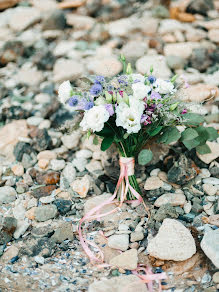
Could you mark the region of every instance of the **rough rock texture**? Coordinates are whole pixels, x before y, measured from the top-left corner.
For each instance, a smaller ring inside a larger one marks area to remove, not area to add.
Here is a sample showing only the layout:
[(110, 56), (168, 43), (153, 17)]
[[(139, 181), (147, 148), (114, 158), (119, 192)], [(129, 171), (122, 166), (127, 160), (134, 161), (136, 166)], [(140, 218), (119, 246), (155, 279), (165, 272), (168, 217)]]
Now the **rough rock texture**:
[(219, 229), (213, 230), (211, 228), (207, 228), (207, 229), (201, 242), (201, 247), (204, 252), (206, 255), (218, 269), (219, 267)]
[(127, 292), (147, 292), (148, 290), (143, 282), (136, 276), (132, 275), (127, 275), (129, 276), (125, 276), (115, 277), (111, 279), (103, 279), (99, 281), (97, 281), (93, 283), (89, 286), (88, 292), (122, 292), (123, 290)]
[(189, 230), (183, 225), (179, 221), (172, 219), (165, 219), (156, 236), (151, 240), (149, 242), (147, 249), (150, 255), (157, 258), (165, 260), (183, 261), (189, 258), (194, 254), (195, 254), (196, 250), (195, 242)]
[(137, 250), (135, 249), (131, 249), (127, 251), (126, 251), (115, 257), (110, 260), (110, 265), (120, 268), (125, 269), (131, 270), (135, 270), (137, 267), (138, 258), (137, 254)]

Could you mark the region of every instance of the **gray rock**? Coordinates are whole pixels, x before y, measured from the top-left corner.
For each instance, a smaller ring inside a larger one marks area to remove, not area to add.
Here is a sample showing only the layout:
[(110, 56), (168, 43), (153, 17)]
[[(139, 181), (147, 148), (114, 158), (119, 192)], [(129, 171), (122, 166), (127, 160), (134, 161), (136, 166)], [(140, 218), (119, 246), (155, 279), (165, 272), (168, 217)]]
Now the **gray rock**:
[(197, 14), (207, 15), (207, 12), (214, 9), (214, 5), (213, 0), (192, 0), (189, 4), (186, 9), (186, 12), (194, 14), (199, 13)]
[(50, 205), (46, 205), (40, 206), (35, 209), (35, 219), (40, 222), (43, 222), (53, 218), (57, 215), (58, 211), (56, 206), (52, 204)]
[(144, 236), (143, 232), (138, 231), (134, 231), (136, 232), (131, 233), (131, 240), (129, 241), (134, 242), (138, 241), (143, 240)]
[(190, 63), (192, 67), (200, 71), (200, 72), (204, 72), (210, 66), (212, 62), (208, 53), (208, 50), (205, 48), (195, 48), (194, 50), (193, 48), (192, 54), (190, 58)]
[(69, 188), (71, 183), (75, 180), (76, 176), (76, 171), (72, 163), (68, 163), (64, 169), (63, 170), (61, 174), (60, 183), (60, 188), (63, 190), (65, 190)]
[(5, 187), (0, 187), (0, 204), (5, 204), (10, 203), (16, 200), (17, 193), (14, 188), (13, 188), (9, 186), (3, 186)]
[(134, 62), (139, 58), (144, 55), (146, 55), (148, 48), (148, 46), (146, 42), (138, 41), (128, 41), (123, 47), (121, 51), (121, 52), (126, 58), (129, 62)]
[(52, 11), (44, 17), (44, 20), (42, 24), (42, 29), (45, 30), (60, 30), (64, 29), (66, 25), (66, 21), (65, 14), (63, 11), (58, 10), (54, 10)]
[(167, 64), (169, 67), (169, 68), (174, 70), (183, 69), (186, 64), (186, 60), (183, 58), (179, 56), (171, 55), (172, 56), (167, 56), (166, 61), (167, 59)]
[(162, 222), (165, 218), (169, 217), (174, 218), (178, 218), (179, 215), (177, 213), (174, 207), (169, 204), (164, 204), (166, 205), (162, 205), (159, 209), (154, 216), (154, 220), (159, 221), (157, 222)]
[(73, 240), (74, 236), (73, 233), (72, 224), (70, 223), (63, 223), (62, 225), (58, 227), (52, 237), (53, 240), (57, 243), (61, 243), (65, 240), (67, 239), (72, 240)]
[(17, 239), (23, 235), (29, 227), (30, 225), (31, 224), (27, 222), (29, 221), (22, 220), (18, 220), (17, 222), (17, 226), (15, 231), (13, 235), (14, 238)]
[(5, 217), (0, 224), (0, 245), (2, 245), (8, 243), (12, 238), (12, 236), (16, 228), (17, 224), (17, 220), (15, 218), (11, 217)]
[(204, 252), (208, 258), (209, 258), (216, 267), (219, 268), (219, 229), (213, 230), (209, 227), (207, 227), (203, 238), (201, 242), (201, 247)]
[(129, 238), (128, 234), (121, 234), (117, 235), (113, 235), (108, 238), (108, 246), (112, 248), (117, 249), (124, 251), (126, 251), (128, 248), (129, 242)]

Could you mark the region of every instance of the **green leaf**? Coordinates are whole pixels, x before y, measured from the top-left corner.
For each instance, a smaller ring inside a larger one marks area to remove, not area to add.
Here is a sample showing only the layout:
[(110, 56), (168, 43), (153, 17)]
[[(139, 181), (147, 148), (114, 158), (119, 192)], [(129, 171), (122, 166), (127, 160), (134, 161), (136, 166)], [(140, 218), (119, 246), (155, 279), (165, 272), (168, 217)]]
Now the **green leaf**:
[(159, 126), (154, 129), (148, 132), (149, 136), (153, 136), (152, 137), (156, 135), (161, 131), (163, 127), (161, 126)]
[(165, 144), (169, 144), (176, 141), (180, 139), (181, 135), (181, 134), (177, 128), (175, 127), (168, 127), (162, 135), (158, 140), (158, 142), (165, 143)]
[(99, 132), (95, 132), (95, 134), (99, 136), (104, 137), (114, 136), (114, 131), (110, 128), (105, 125), (103, 129)]
[(87, 139), (89, 139), (91, 135), (91, 130), (88, 130), (87, 135)]
[(183, 123), (186, 125), (198, 125), (204, 122), (204, 117), (198, 114), (192, 113), (188, 113), (183, 115), (182, 114)]
[(153, 157), (153, 153), (149, 150), (148, 149), (144, 149), (142, 150), (141, 150), (138, 156), (138, 163), (141, 165), (145, 165), (151, 161)]
[(99, 142), (97, 136), (94, 136), (93, 140), (93, 144), (96, 145), (98, 145)]
[(205, 154), (211, 153), (211, 150), (207, 144), (205, 144), (203, 145), (197, 146), (196, 149), (198, 153), (202, 155)]
[(133, 70), (132, 72), (132, 68), (131, 63), (128, 63), (126, 70), (126, 74), (128, 75), (132, 74)]
[(176, 75), (173, 76), (170, 81), (173, 83), (175, 82), (178, 77), (177, 73)]
[(195, 130), (191, 128), (188, 128), (184, 130), (181, 134), (182, 138), (180, 139), (183, 141), (187, 140), (191, 140), (199, 136), (198, 132)]
[(101, 149), (102, 151), (106, 151), (112, 144), (114, 140), (114, 136), (110, 136), (112, 137), (108, 137), (104, 138), (101, 144)]
[(216, 129), (212, 127), (206, 127), (206, 131), (208, 132), (208, 140), (212, 141), (216, 140), (219, 136)]
[(205, 127), (201, 126), (200, 126), (196, 128), (196, 132), (197, 131), (199, 135), (195, 140), (199, 141), (199, 145), (203, 145), (205, 144), (209, 137), (209, 135)]
[(173, 111), (176, 109), (179, 103), (180, 102), (177, 102), (175, 103), (170, 106), (170, 110)]
[(127, 139), (128, 138), (130, 134), (126, 133), (125, 133), (123, 137), (125, 139)]
[(195, 139), (191, 140), (187, 140), (183, 141), (182, 142), (188, 150), (190, 150), (194, 148), (199, 145), (199, 141), (198, 141)]

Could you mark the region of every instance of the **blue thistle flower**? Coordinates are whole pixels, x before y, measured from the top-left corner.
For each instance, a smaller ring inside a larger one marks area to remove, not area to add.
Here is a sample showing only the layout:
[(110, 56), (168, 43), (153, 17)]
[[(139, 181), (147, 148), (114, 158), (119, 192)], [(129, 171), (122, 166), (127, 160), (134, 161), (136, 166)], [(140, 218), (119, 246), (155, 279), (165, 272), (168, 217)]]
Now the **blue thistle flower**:
[(148, 76), (148, 80), (151, 84), (155, 82), (156, 81), (156, 77), (152, 76), (154, 75), (149, 75), (151, 76)]
[(78, 105), (79, 100), (78, 97), (80, 96), (74, 95), (76, 96), (72, 96), (69, 100), (68, 102), (69, 106), (72, 106), (73, 107)]
[(94, 96), (98, 96), (102, 90), (102, 86), (101, 85), (96, 83), (96, 84), (93, 85), (90, 90), (90, 94)]
[(89, 109), (93, 108), (94, 104), (93, 101), (90, 101), (86, 103), (84, 107), (85, 110), (91, 110)]
[(96, 76), (96, 78), (94, 82), (95, 84), (99, 84), (105, 82), (105, 78), (102, 76)]

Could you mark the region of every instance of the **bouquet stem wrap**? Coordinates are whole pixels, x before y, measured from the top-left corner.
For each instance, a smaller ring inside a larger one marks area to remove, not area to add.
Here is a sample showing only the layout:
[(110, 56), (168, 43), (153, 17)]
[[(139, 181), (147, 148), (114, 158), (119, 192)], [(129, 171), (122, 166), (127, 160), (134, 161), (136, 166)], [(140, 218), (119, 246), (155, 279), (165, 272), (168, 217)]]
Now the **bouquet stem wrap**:
[[(134, 163), (135, 161), (133, 157), (120, 157), (120, 174), (114, 194), (108, 199), (102, 203), (92, 209), (79, 221), (79, 225), (78, 229), (80, 242), (85, 252), (88, 256), (91, 262), (103, 262), (104, 259), (101, 251), (95, 244), (88, 241), (83, 235), (82, 228), (82, 224), (85, 222), (91, 221), (95, 219), (99, 220), (99, 218), (112, 214), (119, 211), (124, 201), (127, 203), (136, 203), (138, 204), (143, 203), (147, 211), (149, 210), (143, 201), (141, 196), (134, 188), (130, 183), (130, 177), (133, 178), (134, 174)], [(107, 205), (114, 204), (114, 203), (118, 205), (114, 209), (106, 213), (100, 214), (102, 208)], [(99, 251), (99, 258), (94, 254), (89, 247), (89, 245), (95, 246)], [(132, 195), (133, 200), (127, 200), (127, 195), (129, 191)], [(120, 193), (119, 200), (116, 199), (119, 190), (120, 188)]]

